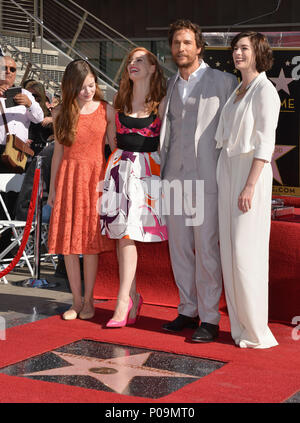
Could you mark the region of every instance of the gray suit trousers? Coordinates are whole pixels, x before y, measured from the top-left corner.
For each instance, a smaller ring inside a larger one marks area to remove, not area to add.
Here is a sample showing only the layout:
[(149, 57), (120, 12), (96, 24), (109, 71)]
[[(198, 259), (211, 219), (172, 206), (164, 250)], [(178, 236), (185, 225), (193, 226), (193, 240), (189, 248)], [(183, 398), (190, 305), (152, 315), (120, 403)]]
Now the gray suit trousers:
[[(171, 203), (170, 212), (166, 217), (168, 229), (169, 248), (173, 272), (176, 283), (179, 290), (180, 302), (177, 311), (181, 314), (192, 317), (199, 315), (201, 321), (213, 324), (218, 324), (220, 319), (219, 306), (219, 302), (222, 289), (222, 280), (220, 258), (220, 254), (218, 242), (218, 222), (217, 193), (212, 194), (204, 193), (204, 220), (202, 224), (197, 226), (186, 226), (186, 219), (190, 218), (187, 208), (183, 208), (183, 213), (177, 216)], [(187, 193), (183, 193), (182, 203), (189, 203), (191, 199)], [(165, 176), (165, 179), (171, 180), (174, 178), (169, 178)]]

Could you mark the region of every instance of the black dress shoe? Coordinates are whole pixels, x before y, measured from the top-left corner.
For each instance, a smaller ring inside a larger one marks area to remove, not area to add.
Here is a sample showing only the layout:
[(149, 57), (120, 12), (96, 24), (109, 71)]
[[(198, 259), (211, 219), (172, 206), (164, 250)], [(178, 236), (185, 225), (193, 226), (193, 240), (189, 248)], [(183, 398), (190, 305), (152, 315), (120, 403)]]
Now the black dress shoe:
[(177, 318), (174, 320), (170, 322), (163, 325), (162, 328), (167, 331), (175, 332), (179, 332), (185, 328), (190, 328), (194, 329), (198, 326), (199, 322), (199, 318), (195, 316), (195, 318), (179, 314)]
[(219, 326), (217, 325), (212, 324), (204, 322), (201, 323), (201, 324), (196, 330), (192, 336), (192, 341), (197, 342), (211, 342), (215, 340), (218, 337), (219, 333)]

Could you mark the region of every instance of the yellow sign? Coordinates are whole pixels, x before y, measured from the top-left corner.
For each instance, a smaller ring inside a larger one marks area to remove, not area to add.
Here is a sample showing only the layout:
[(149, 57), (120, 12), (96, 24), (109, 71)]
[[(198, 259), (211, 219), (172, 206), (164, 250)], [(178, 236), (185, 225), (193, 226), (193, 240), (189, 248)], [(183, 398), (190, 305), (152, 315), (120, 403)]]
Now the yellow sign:
[(284, 196), (300, 196), (300, 188), (298, 187), (279, 186), (274, 186), (273, 184), (273, 192), (272, 190), (273, 195)]

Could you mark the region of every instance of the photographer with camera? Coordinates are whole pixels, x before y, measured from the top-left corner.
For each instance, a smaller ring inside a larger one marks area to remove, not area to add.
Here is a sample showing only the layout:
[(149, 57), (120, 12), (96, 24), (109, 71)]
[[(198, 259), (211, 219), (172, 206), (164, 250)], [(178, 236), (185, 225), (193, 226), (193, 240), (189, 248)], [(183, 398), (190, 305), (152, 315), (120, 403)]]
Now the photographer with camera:
[[(43, 122), (44, 114), (40, 106), (31, 93), (23, 88), (17, 87), (13, 89), (16, 77), (17, 66), (13, 58), (9, 56), (0, 57), (0, 102), (2, 107), (0, 107), (0, 155), (1, 157), (5, 149), (7, 137), (7, 132), (14, 135), (24, 143), (28, 143), (28, 129), (31, 122), (36, 123)], [(0, 165), (0, 173), (8, 173), (10, 170), (5, 162), (1, 158)], [(8, 132), (6, 128), (6, 123), (7, 123)]]

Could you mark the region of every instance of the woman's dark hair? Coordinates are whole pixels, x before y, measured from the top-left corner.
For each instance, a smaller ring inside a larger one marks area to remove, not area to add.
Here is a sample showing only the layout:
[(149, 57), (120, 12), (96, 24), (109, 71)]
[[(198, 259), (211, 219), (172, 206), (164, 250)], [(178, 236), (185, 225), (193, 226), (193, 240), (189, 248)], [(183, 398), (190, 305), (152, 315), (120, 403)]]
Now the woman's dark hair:
[(25, 89), (27, 89), (27, 85), (32, 82), (38, 82), (34, 79), (29, 79), (25, 80), (22, 84), (22, 87)]
[(238, 34), (232, 39), (231, 44), (231, 48), (233, 52), (235, 46), (240, 39), (247, 37), (249, 38), (254, 50), (256, 64), (256, 68), (259, 73), (271, 69), (273, 65), (273, 53), (266, 36), (260, 33), (251, 31), (245, 31)]
[(190, 20), (178, 19), (178, 20), (171, 24), (169, 28), (168, 37), (169, 45), (171, 46), (172, 45), (173, 37), (175, 32), (181, 30), (189, 30), (194, 31), (197, 48), (201, 48), (201, 50), (199, 54), (199, 58), (202, 58), (204, 53), (205, 47), (205, 41), (202, 34), (202, 31), (199, 25), (196, 24), (191, 22)]

